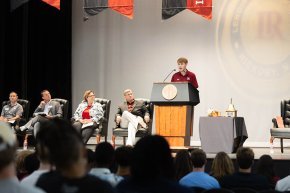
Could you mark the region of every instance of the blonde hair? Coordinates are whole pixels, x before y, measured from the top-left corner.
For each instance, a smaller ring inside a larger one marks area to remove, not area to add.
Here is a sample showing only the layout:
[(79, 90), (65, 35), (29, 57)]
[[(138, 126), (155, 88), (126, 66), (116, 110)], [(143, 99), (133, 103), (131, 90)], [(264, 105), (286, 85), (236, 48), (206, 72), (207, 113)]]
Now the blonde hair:
[(125, 89), (123, 92), (124, 97), (128, 92), (132, 92), (132, 90), (130, 89)]
[(83, 97), (84, 101), (88, 102), (87, 101), (87, 99), (90, 93), (95, 93), (91, 90), (86, 90), (84, 93)]
[(229, 156), (224, 152), (219, 152), (214, 159), (212, 165), (211, 170), (212, 176), (216, 178), (217, 179), (219, 179), (226, 175), (229, 175), (234, 173), (234, 168), (233, 163)]
[(178, 58), (177, 63), (180, 64), (178, 63), (183, 63), (187, 64), (188, 62), (189, 61), (185, 58), (183, 57), (179, 57), (181, 58)]

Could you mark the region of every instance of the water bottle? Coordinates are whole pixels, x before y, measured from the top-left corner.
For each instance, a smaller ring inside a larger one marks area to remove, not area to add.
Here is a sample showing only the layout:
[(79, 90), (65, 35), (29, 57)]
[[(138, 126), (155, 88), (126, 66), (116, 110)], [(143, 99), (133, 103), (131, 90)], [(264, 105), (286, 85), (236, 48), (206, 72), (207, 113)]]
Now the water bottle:
[(274, 148), (273, 143), (270, 143), (270, 154), (273, 154), (274, 152)]
[(27, 140), (25, 139), (23, 143), (23, 150), (27, 150), (28, 146)]

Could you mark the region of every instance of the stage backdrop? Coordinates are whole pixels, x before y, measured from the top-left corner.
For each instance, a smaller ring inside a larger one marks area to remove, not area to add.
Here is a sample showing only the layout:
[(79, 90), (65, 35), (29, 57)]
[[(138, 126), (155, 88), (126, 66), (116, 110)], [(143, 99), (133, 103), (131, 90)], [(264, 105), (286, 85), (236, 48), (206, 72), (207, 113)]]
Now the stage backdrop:
[(193, 136), (191, 140), (192, 145), (199, 144), (199, 133), (198, 128), (200, 116), (206, 116), (208, 108), (213, 108), (220, 111), (226, 111), (231, 97), (239, 116), (244, 116), (249, 136), (246, 145), (256, 146), (268, 144), (270, 135), (269, 129), (272, 125), (271, 119), (275, 116), (280, 114), (280, 99), (290, 98), (290, 19), (289, 15), (290, 5), (289, 0), (269, 0), (261, 2), (260, 0), (219, 0), (213, 1), (213, 18), (211, 22), (190, 11), (186, 10), (167, 20), (162, 21), (161, 16), (162, 0), (135, 0), (134, 13), (134, 19), (130, 20), (111, 10), (106, 10), (84, 22), (82, 1), (73, 0), (72, 31), (72, 65), (73, 111), (82, 98), (83, 90), (90, 89), (95, 90), (97, 96), (112, 99), (110, 122), (110, 129), (113, 125), (113, 121), (117, 106), (123, 99), (122, 93), (125, 88), (132, 88), (136, 97), (150, 98), (153, 82), (161, 82), (169, 72), (177, 66), (176, 59), (182, 56), (189, 59), (188, 69), (196, 73), (199, 84), (200, 98), (201, 102), (195, 109)]

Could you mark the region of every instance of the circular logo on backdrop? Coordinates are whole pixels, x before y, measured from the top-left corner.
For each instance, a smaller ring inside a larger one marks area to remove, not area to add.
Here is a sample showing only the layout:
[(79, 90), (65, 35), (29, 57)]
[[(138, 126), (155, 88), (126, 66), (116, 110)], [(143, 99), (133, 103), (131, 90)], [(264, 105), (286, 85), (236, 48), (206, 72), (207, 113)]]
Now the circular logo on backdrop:
[(177, 95), (177, 89), (173, 84), (169, 84), (165, 86), (164, 87), (162, 90), (162, 95), (166, 100), (170, 100), (174, 99)]
[(216, 36), (216, 43), (219, 61), (228, 80), (234, 87), (242, 93), (260, 99), (266, 95), (280, 96), (287, 92), (289, 96), (290, 86), (288, 82), (290, 81), (290, 17), (289, 13), (290, 7), (290, 0), (280, 0), (279, 3), (275, 0), (260, 1), (246, 0), (239, 0), (235, 1), (225, 0), (223, 4), (218, 18)]

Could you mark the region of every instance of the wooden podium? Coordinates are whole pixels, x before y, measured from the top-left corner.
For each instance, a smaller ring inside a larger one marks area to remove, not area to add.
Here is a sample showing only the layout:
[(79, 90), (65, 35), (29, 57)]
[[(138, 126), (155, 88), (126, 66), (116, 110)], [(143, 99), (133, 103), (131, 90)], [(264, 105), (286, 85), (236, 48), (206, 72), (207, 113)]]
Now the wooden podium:
[(190, 83), (186, 82), (173, 82), (167, 83), (164, 82), (160, 83), (154, 83), (153, 86), (150, 101), (154, 104), (155, 118), (155, 122), (156, 134), (160, 135), (165, 137), (168, 142), (170, 146), (190, 146), (190, 137), (192, 135), (194, 108), (195, 105), (199, 104), (199, 91), (193, 87)]

